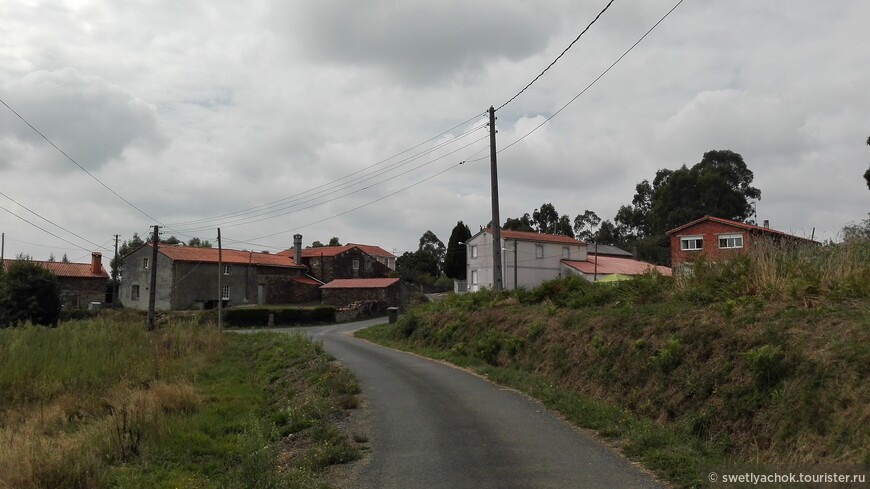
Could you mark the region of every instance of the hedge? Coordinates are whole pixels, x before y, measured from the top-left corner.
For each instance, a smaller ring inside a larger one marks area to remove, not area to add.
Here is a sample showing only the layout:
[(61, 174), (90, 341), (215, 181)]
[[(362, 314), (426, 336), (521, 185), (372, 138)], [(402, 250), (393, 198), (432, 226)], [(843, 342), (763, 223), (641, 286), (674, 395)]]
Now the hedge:
[(231, 308), (225, 310), (224, 317), (227, 324), (238, 327), (267, 326), (269, 315), (274, 314), (275, 325), (289, 325), (323, 323), (330, 323), (335, 322), (335, 307), (322, 306), (310, 308), (269, 308), (265, 307), (247, 308)]

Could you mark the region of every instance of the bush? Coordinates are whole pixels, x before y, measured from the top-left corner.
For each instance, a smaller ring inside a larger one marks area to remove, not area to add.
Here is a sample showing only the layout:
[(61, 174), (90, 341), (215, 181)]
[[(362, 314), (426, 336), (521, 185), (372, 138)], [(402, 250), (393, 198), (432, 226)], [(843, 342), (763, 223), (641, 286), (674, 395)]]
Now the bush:
[(61, 309), (60, 288), (57, 277), (47, 270), (34, 263), (24, 260), (16, 260), (4, 271), (0, 275), (0, 327), (16, 326), (21, 324), (30, 323), (47, 326), (53, 326), (58, 323)]

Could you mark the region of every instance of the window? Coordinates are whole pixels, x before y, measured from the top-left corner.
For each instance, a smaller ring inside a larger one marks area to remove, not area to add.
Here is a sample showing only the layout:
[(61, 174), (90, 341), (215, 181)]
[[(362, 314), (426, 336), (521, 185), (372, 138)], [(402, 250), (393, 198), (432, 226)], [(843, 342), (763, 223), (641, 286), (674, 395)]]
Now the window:
[(146, 271), (149, 267), (149, 259), (150, 258), (147, 257), (143, 258), (143, 269), (146, 269)]
[(540, 259), (544, 258), (544, 247), (541, 245), (536, 245), (535, 248), (535, 252), (536, 258)]
[(718, 237), (720, 249), (726, 249), (743, 248), (743, 236), (740, 234), (736, 234), (734, 235), (721, 235)]
[(360, 265), (360, 261), (356, 259), (355, 258), (352, 262), (352, 266), (353, 270), (359, 270)]
[(691, 237), (681, 237), (681, 250), (690, 251), (703, 250), (703, 238), (699, 236), (693, 236)]
[(131, 286), (131, 294), (130, 296), (131, 300), (139, 300), (140, 292), (140, 287), (138, 284), (134, 284), (132, 285)]
[(221, 299), (226, 300), (230, 299), (230, 287), (229, 285), (226, 285), (222, 286)]
[(477, 284), (478, 282), (478, 271), (476, 270), (472, 270), (471, 277), (471, 283), (473, 284)]
[(570, 257), (570, 248), (568, 247), (563, 247), (562, 250), (562, 258), (565, 259), (569, 259)]
[(472, 245), (471, 248), (471, 258), (477, 258), (478, 256), (478, 249), (477, 245)]
[(370, 260), (366, 260), (365, 263), (365, 268), (366, 272), (371, 272), (373, 269), (373, 262)]
[(223, 268), (223, 274), (226, 275), (230, 275), (230, 265), (224, 265)]

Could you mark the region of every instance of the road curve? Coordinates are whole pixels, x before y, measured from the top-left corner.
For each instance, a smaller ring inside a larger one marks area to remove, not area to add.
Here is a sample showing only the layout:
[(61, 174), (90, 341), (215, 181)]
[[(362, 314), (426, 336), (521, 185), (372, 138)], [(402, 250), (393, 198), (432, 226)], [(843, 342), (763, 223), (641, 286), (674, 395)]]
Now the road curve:
[(514, 391), (500, 387), (468, 372), (417, 356), (378, 346), (352, 336), (353, 331), (385, 321), (377, 319), (349, 324), (302, 329), (312, 337), (321, 340), (327, 351), (357, 374), (368, 405), (372, 428), (370, 439), (372, 452), (349, 486), (380, 489), (491, 488), (646, 488), (661, 487), (658, 483), (600, 443), (551, 414), (539, 404)]

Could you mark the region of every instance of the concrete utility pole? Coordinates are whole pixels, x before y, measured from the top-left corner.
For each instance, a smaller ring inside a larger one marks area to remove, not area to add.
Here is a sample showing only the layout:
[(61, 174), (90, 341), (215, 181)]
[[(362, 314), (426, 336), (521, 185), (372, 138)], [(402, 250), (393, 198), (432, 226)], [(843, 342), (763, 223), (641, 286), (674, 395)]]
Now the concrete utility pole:
[(154, 225), (153, 229), (152, 250), (152, 254), (150, 276), (149, 301), (147, 320), (147, 326), (148, 330), (154, 330), (156, 327), (156, 316), (155, 312), (156, 298), (157, 265), (159, 238), (159, 225)]
[(0, 234), (0, 271), (2, 271), (4, 267), (5, 239), (5, 233), (1, 233), (3, 234)]
[(223, 273), (222, 258), (222, 251), (221, 232), (219, 227), (217, 230), (218, 256), (218, 278), (217, 282), (218, 288), (218, 301), (217, 305), (218, 315), (218, 324), (219, 330), (223, 330), (222, 313), (223, 309), (222, 304), (223, 300), (222, 287), (222, 277)]
[(499, 209), (496, 148), (495, 109), (491, 106), (488, 111), (489, 115), (490, 137), (491, 169), (492, 218), (493, 238), (493, 291), (500, 292), (503, 288), (503, 282), (501, 252), (501, 239)]
[(114, 257), (112, 269), (112, 307), (118, 307), (118, 295), (119, 285), (117, 280), (118, 276), (118, 250), (119, 234), (114, 235), (115, 240), (114, 253)]

